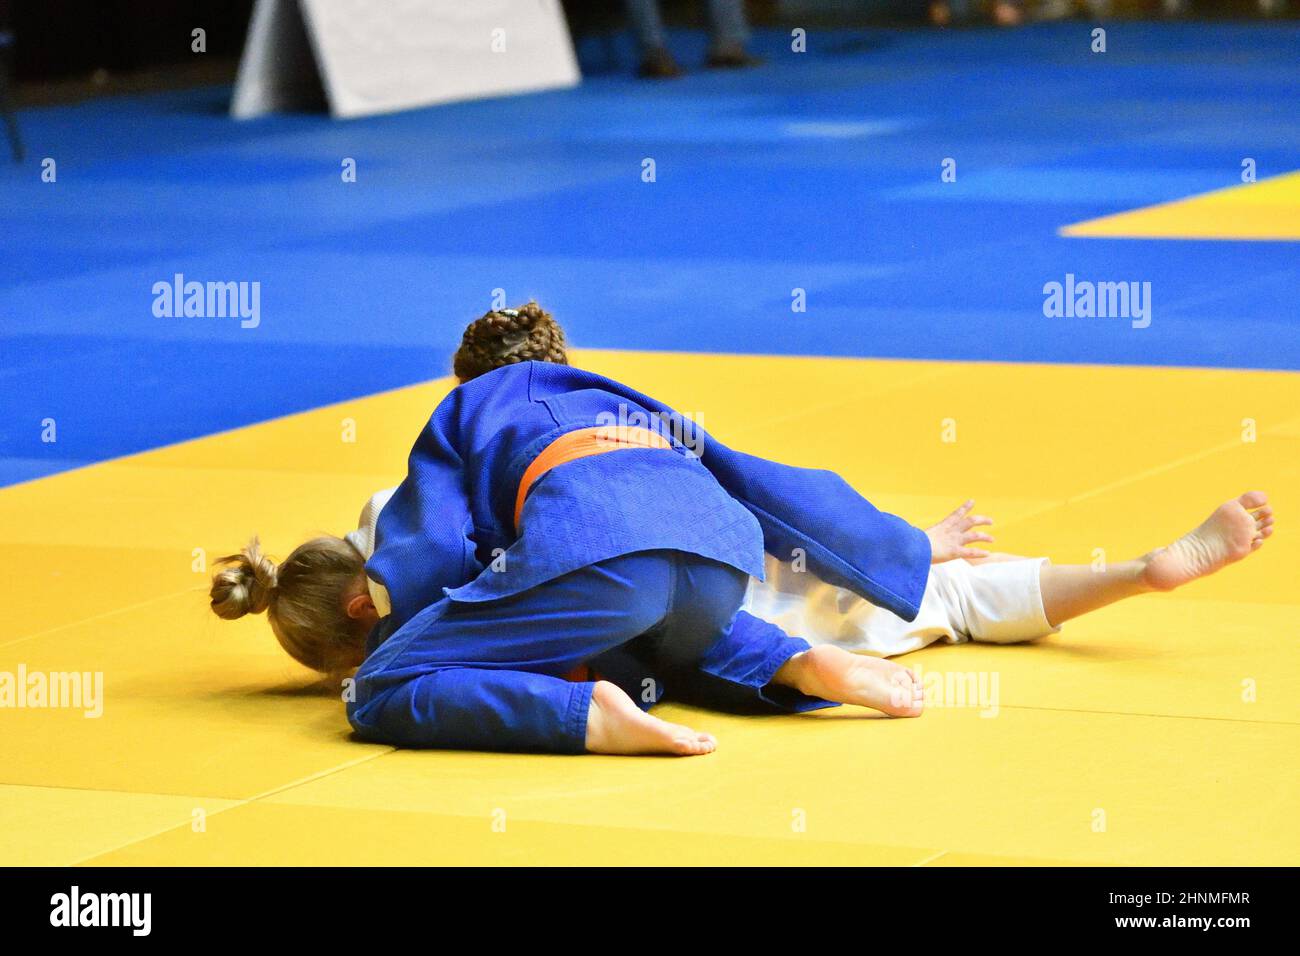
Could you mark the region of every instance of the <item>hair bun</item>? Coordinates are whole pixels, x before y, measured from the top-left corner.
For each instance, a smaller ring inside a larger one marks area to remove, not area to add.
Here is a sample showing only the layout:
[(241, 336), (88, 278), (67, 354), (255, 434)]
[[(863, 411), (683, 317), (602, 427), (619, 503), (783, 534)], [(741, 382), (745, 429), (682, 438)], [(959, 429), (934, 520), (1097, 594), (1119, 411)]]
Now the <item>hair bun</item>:
[(218, 565), (227, 565), (214, 575), (210, 593), (212, 610), (223, 619), (233, 620), (250, 613), (260, 613), (268, 609), (278, 583), (278, 569), (276, 564), (261, 553), (259, 540), (255, 537), (240, 553), (222, 557), (217, 560)]
[(496, 310), (487, 313), (467, 328), (453, 362), (454, 372), (462, 383), (500, 367), (527, 361), (539, 361), (568, 365), (566, 344), (562, 329), (552, 316), (533, 300), (517, 308)]

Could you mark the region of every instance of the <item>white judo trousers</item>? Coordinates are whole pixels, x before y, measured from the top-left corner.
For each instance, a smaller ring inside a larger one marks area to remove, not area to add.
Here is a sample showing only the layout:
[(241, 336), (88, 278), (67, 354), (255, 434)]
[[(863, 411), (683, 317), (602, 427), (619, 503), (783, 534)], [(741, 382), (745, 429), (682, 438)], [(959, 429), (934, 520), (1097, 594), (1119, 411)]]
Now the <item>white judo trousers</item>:
[(1015, 644), (1060, 631), (1046, 620), (1038, 576), (1045, 558), (1028, 558), (973, 564), (959, 559), (932, 565), (918, 615), (911, 623), (848, 590), (830, 584), (788, 562), (766, 555), (764, 582), (752, 577), (741, 609), (782, 628), (787, 634), (803, 638), (811, 644), (833, 644), (850, 651), (886, 658), (904, 654), (937, 642), (957, 644), (969, 641)]
[[(813, 644), (834, 644), (847, 650), (884, 658), (899, 655), (942, 641), (948, 643), (979, 642), (1012, 643), (1030, 640), (1058, 631), (1045, 619), (1038, 575), (1045, 558), (1031, 558), (973, 564), (959, 559), (932, 565), (918, 616), (911, 623), (844, 588), (840, 588), (769, 554), (765, 556), (765, 582), (751, 577), (741, 609)], [(395, 489), (386, 489), (370, 497), (362, 511), (357, 529), (345, 536), (367, 560), (373, 555), (377, 518)], [(389, 613), (389, 594), (377, 581), (366, 579), (380, 615)]]

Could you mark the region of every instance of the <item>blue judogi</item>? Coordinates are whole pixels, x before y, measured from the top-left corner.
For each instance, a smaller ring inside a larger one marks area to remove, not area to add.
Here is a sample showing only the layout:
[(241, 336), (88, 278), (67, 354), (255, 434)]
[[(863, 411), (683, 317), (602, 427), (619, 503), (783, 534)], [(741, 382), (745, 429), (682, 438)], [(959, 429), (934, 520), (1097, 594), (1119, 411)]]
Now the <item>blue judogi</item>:
[(810, 572), (910, 619), (916, 616), (930, 566), (929, 542), (922, 531), (877, 510), (832, 472), (784, 466), (732, 451), (696, 428), (692, 448), (622, 450), (569, 462), (548, 472), (531, 488), (516, 533), (513, 502), (525, 468), (557, 437), (573, 430), (622, 422), (679, 421), (672, 409), (621, 384), (586, 371), (545, 363), (523, 363), (486, 374), (454, 390), (436, 409), (411, 450), (407, 477), (382, 512), (367, 573), (389, 590), (393, 612), (376, 627), (347, 712), (359, 735), (402, 745), (581, 751), (591, 686), (560, 679), (576, 664), (595, 663), (645, 705), (662, 696), (665, 680), (706, 699), (750, 699), (793, 710), (826, 704), (768, 684), (779, 665), (808, 644), (738, 610), (749, 575), (762, 578), (764, 549), (787, 559), (801, 549)]

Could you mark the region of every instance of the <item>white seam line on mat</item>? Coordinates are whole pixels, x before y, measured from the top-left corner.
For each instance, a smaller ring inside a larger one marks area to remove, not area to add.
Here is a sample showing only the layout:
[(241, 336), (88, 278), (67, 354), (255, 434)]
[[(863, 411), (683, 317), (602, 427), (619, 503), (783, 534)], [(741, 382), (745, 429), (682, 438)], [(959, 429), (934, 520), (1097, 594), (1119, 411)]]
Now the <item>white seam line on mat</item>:
[(1103, 710), (1080, 708), (1048, 707), (1035, 705), (1021, 705), (1000, 703), (999, 707), (1005, 709), (1038, 711), (1060, 713), (1073, 713), (1112, 716), (1142, 717), (1172, 719), (1195, 720), (1252, 724), (1256, 725), (1289, 727), (1300, 726), (1300, 721), (1269, 720), (1185, 714), (1138, 713), (1129, 711)]
[(942, 850), (934, 854), (911, 865), (914, 868), (924, 866), (946, 855), (950, 851), (946, 850)]
[(4, 641), (0, 641), (0, 649), (33, 639), (49, 635), (88, 623), (118, 615), (183, 595), (201, 591), (203, 587), (195, 587), (180, 591), (172, 592), (129, 605), (105, 611), (73, 621)]
[(396, 752), (399, 748), (386, 746), (379, 750), (366, 754), (357, 758), (308, 775), (304, 777), (267, 790), (247, 798), (244, 802), (249, 803), (258, 801), (307, 784), (342, 771), (347, 770), (384, 755)]
[[(1191, 453), (1174, 460), (1113, 481), (1065, 499), (1065, 504), (1072, 504), (1099, 495), (1116, 488), (1148, 478), (1199, 460), (1217, 453), (1239, 447), (1243, 443), (1239, 440), (1228, 440), (1199, 451)], [(1300, 424), (1300, 417), (1281, 422), (1265, 430), (1266, 433)]]
[(1096, 487), (1064, 499), (1064, 505), (1074, 504), (1105, 493), (1184, 466), (1221, 452), (1240, 446), (1241, 442), (1237, 440), (1229, 440), (1224, 442), (1127, 476)]
[(34, 784), (0, 780), (0, 791), (7, 788), (41, 790), (50, 790), (75, 793), (152, 797), (171, 799), (186, 799), (217, 800), (233, 803), (244, 798), (224, 797), (213, 794), (183, 793), (170, 793), (151, 790), (136, 791), (113, 788), (102, 788), (53, 784)]
[[(356, 759), (306, 776), (247, 798), (233, 800), (229, 806), (218, 809), (205, 815), (205, 819), (245, 807), (264, 798), (314, 781), (344, 770), (354, 767), (383, 755), (394, 752), (397, 748), (386, 748), (376, 753), (370, 753)], [(164, 826), (141, 836), (68, 862), (63, 866), (79, 866), (102, 857), (184, 827), (187, 823), (178, 823)], [(191, 864), (173, 864), (165, 865), (187, 866)]]
[[(1179, 458), (1109, 482), (1015, 516), (999, 523), (1002, 528), (1031, 520), (1055, 509), (1069, 506), (1197, 461), (1215, 454), (1237, 447), (1241, 442), (1230, 440), (1183, 456)], [(1300, 418), (1284, 421), (1271, 427), (1268, 431), (1300, 424)]]
[(819, 415), (846, 405), (854, 405), (865, 399), (873, 399), (912, 387), (919, 383), (927, 383), (935, 380), (960, 374), (958, 369), (935, 368), (921, 373), (915, 378), (888, 385), (880, 385), (867, 387), (849, 397), (841, 396), (826, 402), (775, 416), (764, 416), (758, 423), (740, 425), (729, 432), (739, 435), (767, 432), (772, 425), (795, 421), (814, 415)]

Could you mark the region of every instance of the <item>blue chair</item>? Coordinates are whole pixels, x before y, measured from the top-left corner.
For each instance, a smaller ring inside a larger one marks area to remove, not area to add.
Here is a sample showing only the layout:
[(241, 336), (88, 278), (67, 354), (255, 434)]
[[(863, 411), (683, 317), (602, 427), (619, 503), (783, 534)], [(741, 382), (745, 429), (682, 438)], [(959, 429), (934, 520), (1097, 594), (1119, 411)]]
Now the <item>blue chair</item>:
[(9, 76), (8, 57), (13, 45), (13, 33), (0, 30), (0, 114), (3, 118), (10, 141), (15, 161), (21, 163), (25, 154), (9, 89)]

